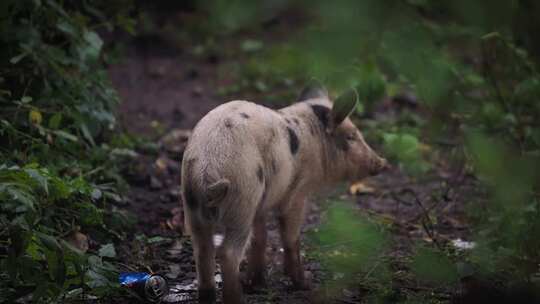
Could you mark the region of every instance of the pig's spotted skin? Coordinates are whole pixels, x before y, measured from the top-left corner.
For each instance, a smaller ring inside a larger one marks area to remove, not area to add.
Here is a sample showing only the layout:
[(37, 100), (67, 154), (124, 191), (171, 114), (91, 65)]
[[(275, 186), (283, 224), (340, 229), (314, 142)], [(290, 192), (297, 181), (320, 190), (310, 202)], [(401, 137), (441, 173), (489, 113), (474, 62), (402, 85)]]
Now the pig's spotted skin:
[[(310, 105), (313, 112), (317, 117), (323, 129), (327, 129), (329, 126), (330, 112), (330, 108), (320, 105)], [(335, 144), (336, 147), (341, 150), (346, 152), (349, 149), (349, 145), (345, 136), (345, 134), (338, 134), (331, 139)]]
[(275, 175), (276, 174), (278, 169), (277, 164), (275, 160), (275, 159), (272, 158), (271, 163), (271, 171), (272, 175)]
[(312, 110), (317, 117), (319, 121), (325, 129), (328, 128), (329, 124), (329, 118), (330, 108), (320, 105), (314, 104), (310, 106)]
[(309, 126), (310, 134), (313, 136), (315, 136), (316, 132), (316, 128), (311, 124)]
[(261, 165), (259, 165), (257, 172), (257, 176), (259, 180), (259, 182), (261, 182), (262, 184), (263, 180), (263, 169)]
[(241, 116), (246, 119), (249, 119), (251, 117), (247, 114), (242, 112), (243, 113), (240, 113)]
[(297, 153), (298, 151), (299, 146), (300, 142), (298, 137), (293, 129), (289, 127), (287, 127), (287, 129), (289, 136), (289, 144), (291, 152), (293, 155)]

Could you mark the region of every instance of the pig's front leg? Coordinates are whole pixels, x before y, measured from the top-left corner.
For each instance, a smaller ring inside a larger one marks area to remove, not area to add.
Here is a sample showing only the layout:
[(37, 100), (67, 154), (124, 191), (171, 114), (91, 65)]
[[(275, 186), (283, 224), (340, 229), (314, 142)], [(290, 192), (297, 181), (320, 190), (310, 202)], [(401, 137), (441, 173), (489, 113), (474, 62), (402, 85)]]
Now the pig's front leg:
[(301, 256), (300, 255), (300, 236), (301, 228), (304, 218), (306, 195), (299, 195), (291, 196), (291, 200), (282, 205), (279, 216), (280, 232), (284, 250), (284, 271), (291, 279), (295, 288), (300, 289), (309, 289), (309, 283), (305, 280)]
[(267, 241), (266, 218), (265, 214), (263, 213), (256, 216), (253, 224), (253, 232), (250, 251), (249, 250), (248, 263), (248, 284), (251, 289), (261, 288), (265, 286), (265, 273), (266, 269), (265, 254)]

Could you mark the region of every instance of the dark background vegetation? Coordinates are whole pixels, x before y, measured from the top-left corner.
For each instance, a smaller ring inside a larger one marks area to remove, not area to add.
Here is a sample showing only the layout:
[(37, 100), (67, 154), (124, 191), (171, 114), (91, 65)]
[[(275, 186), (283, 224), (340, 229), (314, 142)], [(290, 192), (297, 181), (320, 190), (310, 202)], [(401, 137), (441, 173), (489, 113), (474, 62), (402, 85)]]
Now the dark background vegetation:
[[(180, 142), (203, 114), (218, 104), (234, 98), (251, 100), (276, 108), (290, 104), (304, 83), (313, 79), (325, 84), (333, 95), (354, 86), (362, 100), (353, 117), (369, 142), (395, 165), (395, 170), (368, 183), (357, 183), (350, 190), (360, 196), (335, 196), (317, 201), (323, 220), (308, 218), (307, 262), (315, 273), (316, 287), (307, 301), (358, 303), (435, 303), (540, 302), (540, 205), (539, 201), (540, 113), (540, 39), (540, 4), (535, 0), (465, 1), (405, 0), (319, 1), (285, 0), (115, 1), (5, 0), (0, 5), (0, 303), (131, 302), (135, 296), (120, 288), (116, 278), (120, 271), (158, 269), (161, 249), (178, 237), (178, 212), (166, 211), (178, 206), (178, 171), (182, 148)], [(272, 285), (264, 296), (252, 298), (252, 302), (283, 302), (282, 290)], [(458, 238), (470, 247), (455, 245)], [(172, 227), (165, 234), (160, 225)]]

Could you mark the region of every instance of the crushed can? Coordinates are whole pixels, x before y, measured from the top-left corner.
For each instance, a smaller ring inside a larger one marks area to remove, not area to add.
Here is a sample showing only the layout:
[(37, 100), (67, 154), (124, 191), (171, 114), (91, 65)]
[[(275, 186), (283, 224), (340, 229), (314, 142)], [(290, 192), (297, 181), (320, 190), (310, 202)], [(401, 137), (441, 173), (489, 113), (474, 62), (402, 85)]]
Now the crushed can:
[(163, 277), (155, 274), (151, 274), (143, 272), (126, 272), (124, 273), (120, 273), (119, 277), (119, 281), (120, 285), (128, 288), (136, 293), (141, 297), (151, 302), (158, 302), (167, 294), (168, 290), (167, 283)]

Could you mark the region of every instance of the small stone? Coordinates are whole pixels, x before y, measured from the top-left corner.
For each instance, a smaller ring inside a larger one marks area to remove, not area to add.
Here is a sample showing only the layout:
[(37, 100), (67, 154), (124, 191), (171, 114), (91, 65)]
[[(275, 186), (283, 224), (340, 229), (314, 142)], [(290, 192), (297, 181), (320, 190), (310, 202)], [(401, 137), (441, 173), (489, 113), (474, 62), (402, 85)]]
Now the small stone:
[(198, 97), (202, 96), (203, 90), (204, 89), (200, 86), (195, 86), (193, 89), (192, 94), (193, 92), (193, 96)]
[(171, 201), (175, 201), (179, 199), (181, 194), (181, 192), (180, 188), (173, 188), (168, 192), (169, 198), (170, 196)]
[(342, 292), (345, 297), (350, 298), (354, 297), (354, 293), (351, 291), (347, 289), (343, 289)]
[(180, 266), (176, 264), (171, 264), (173, 265), (169, 265), (169, 271), (166, 275), (167, 278), (172, 279), (176, 279), (180, 273), (181, 271), (181, 270)]
[(154, 190), (158, 190), (163, 188), (163, 183), (157, 178), (155, 176), (151, 176), (150, 179), (150, 189)]
[(152, 64), (154, 65), (149, 65), (148, 70), (149, 75), (156, 78), (163, 77), (166, 73), (166, 69), (164, 65), (160, 64)]
[(194, 79), (198, 77), (199, 75), (199, 71), (194, 68), (190, 68), (187, 72), (186, 75), (188, 79)]

